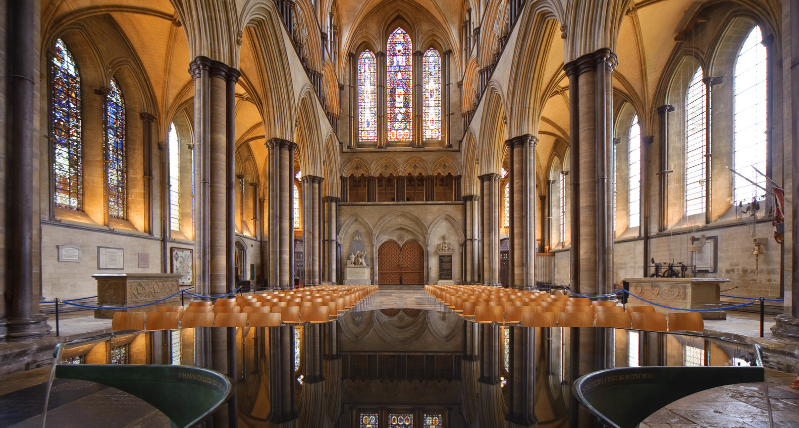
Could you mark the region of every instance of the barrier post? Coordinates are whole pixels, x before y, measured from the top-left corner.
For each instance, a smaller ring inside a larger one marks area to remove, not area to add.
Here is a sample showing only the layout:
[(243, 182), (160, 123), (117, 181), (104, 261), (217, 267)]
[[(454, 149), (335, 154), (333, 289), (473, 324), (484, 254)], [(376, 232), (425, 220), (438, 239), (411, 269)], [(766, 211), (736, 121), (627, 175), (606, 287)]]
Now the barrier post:
[(184, 296), (185, 294), (182, 289), (181, 292), (181, 306), (185, 306), (184, 300)]
[(760, 337), (763, 338), (764, 336), (764, 299), (762, 296), (760, 299)]
[(59, 305), (59, 300), (57, 297), (54, 301), (55, 307), (56, 327), (56, 337), (60, 336), (59, 319), (59, 310), (58, 303)]

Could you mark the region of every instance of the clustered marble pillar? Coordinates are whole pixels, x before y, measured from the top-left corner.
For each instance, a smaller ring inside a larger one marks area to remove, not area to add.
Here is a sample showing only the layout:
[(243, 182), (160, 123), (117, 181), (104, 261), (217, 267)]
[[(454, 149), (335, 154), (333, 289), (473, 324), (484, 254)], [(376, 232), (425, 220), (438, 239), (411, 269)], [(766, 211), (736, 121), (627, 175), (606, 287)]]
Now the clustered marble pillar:
[(337, 281), (338, 247), (337, 233), (338, 229), (338, 206), (339, 198), (328, 196), (323, 198), (324, 214), (324, 236), (323, 249), (325, 260), (323, 275), (323, 281), (334, 285)]
[(536, 328), (514, 327), (510, 327), (509, 371), (510, 375), (509, 384), (509, 394), (508, 413), (505, 419), (514, 425), (512, 427), (529, 427), (535, 425), (537, 421), (535, 414), (535, 395), (536, 381), (535, 377), (536, 341)]
[(502, 390), (500, 371), (502, 360), (500, 349), (501, 329), (497, 323), (491, 324), (479, 324), (480, 356), (480, 375), (478, 379), (478, 416), (481, 427), (499, 427), (504, 426), (503, 419), (505, 405)]
[(285, 325), (278, 327), (269, 327), (269, 383), (270, 412), (267, 418), (269, 422), (278, 426), (298, 419), (299, 415), (296, 408), (295, 391), (294, 343), (295, 327)]
[(464, 203), (464, 214), (466, 235), (464, 257), (465, 274), (464, 279), (467, 284), (476, 284), (480, 283), (479, 270), (480, 269), (479, 256), (480, 245), (479, 238), (479, 200), (479, 196), (474, 195), (462, 196)]
[(297, 144), (278, 138), (267, 141), (266, 146), (268, 150), (268, 174), (269, 180), (268, 189), (269, 225), (268, 229), (269, 237), (269, 286), (275, 288), (288, 289), (293, 287), (293, 210), (294, 153)]
[(305, 286), (313, 286), (320, 285), (321, 281), (321, 265), (322, 261), (321, 248), (321, 217), (320, 204), (321, 184), (324, 178), (320, 177), (307, 175), (303, 177), (303, 208), (304, 219), (303, 223), (304, 279)]
[(500, 223), (499, 174), (491, 173), (479, 176), (481, 185), (480, 208), (480, 214), (481, 224), (480, 228), (482, 235), (482, 279), (484, 285), (497, 287), (501, 286), (499, 279), (499, 229)]
[(536, 161), (535, 157), (537, 138), (527, 134), (506, 141), (509, 155), (510, 193), (510, 256), (509, 286), (518, 289), (532, 289), (535, 285), (535, 268), (536, 238), (535, 234), (536, 224)]

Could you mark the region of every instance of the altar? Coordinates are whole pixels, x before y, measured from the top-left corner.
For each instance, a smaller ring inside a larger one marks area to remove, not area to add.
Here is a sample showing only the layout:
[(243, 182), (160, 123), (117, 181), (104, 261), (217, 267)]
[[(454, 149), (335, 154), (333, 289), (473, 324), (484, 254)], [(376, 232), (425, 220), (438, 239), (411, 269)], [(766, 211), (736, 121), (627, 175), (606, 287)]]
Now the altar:
[[(684, 312), (677, 309), (668, 309), (652, 305), (639, 299), (635, 296), (654, 303), (675, 308), (694, 309), (711, 309), (720, 307), (720, 284), (729, 282), (729, 279), (719, 278), (627, 278), (622, 281), (629, 283), (629, 297), (627, 305), (639, 305), (654, 306), (656, 311), (664, 313), (673, 312)], [(726, 313), (722, 311), (705, 311), (701, 312), (703, 319), (726, 319)]]

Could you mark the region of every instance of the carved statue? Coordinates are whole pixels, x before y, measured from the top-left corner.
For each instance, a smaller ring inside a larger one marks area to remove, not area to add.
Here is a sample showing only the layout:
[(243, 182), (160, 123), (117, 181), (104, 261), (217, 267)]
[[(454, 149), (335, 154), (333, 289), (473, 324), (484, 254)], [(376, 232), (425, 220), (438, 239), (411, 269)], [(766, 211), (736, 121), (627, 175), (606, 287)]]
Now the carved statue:
[(349, 256), (347, 263), (347, 265), (354, 265), (355, 263), (355, 255), (351, 253)]
[(442, 241), (438, 246), (438, 251), (441, 252), (454, 252), (455, 249), (453, 245), (447, 241), (448, 236), (445, 233), (442, 237)]
[(354, 265), (359, 266), (366, 266), (365, 257), (365, 253), (359, 251), (355, 253)]

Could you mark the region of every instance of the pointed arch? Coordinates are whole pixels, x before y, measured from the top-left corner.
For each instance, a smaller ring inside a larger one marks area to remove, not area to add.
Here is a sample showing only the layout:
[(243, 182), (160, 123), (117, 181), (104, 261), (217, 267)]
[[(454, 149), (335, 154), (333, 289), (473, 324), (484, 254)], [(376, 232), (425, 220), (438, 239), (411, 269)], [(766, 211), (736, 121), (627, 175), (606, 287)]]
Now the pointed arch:
[(346, 177), (350, 175), (360, 176), (361, 175), (369, 176), (371, 173), (370, 163), (367, 160), (360, 156), (351, 156), (349, 160), (341, 170), (341, 176)]
[(430, 170), (425, 160), (421, 157), (417, 155), (412, 155), (405, 160), (400, 168), (399, 173), (404, 176), (409, 174), (415, 176), (421, 174), (425, 176), (430, 175)]
[(451, 158), (450, 156), (445, 155), (441, 155), (434, 160), (431, 166), (431, 175), (435, 176), (435, 175), (439, 174), (443, 175), (452, 174), (453, 176), (457, 176), (461, 175), (461, 169), (459, 163)]
[(505, 101), (497, 85), (492, 82), (487, 92), (481, 123), (481, 131), (480, 140), (482, 144), (480, 148), (479, 159), (479, 175), (494, 173), (499, 174), (502, 168), (502, 162), (504, 158), (505, 142), (508, 139), (506, 129), (506, 114)]
[(384, 155), (372, 163), (372, 167), (370, 171), (370, 176), (376, 177), (382, 174), (386, 177), (391, 174), (394, 174), (395, 176), (399, 176), (401, 170), (400, 165), (395, 156)]
[(322, 166), (322, 155), (324, 151), (319, 123), (320, 123), (313, 92), (311, 87), (307, 86), (303, 89), (299, 104), (299, 109), (297, 113), (297, 120), (296, 141), (298, 148), (300, 167), (304, 175), (323, 176), (324, 170)]

